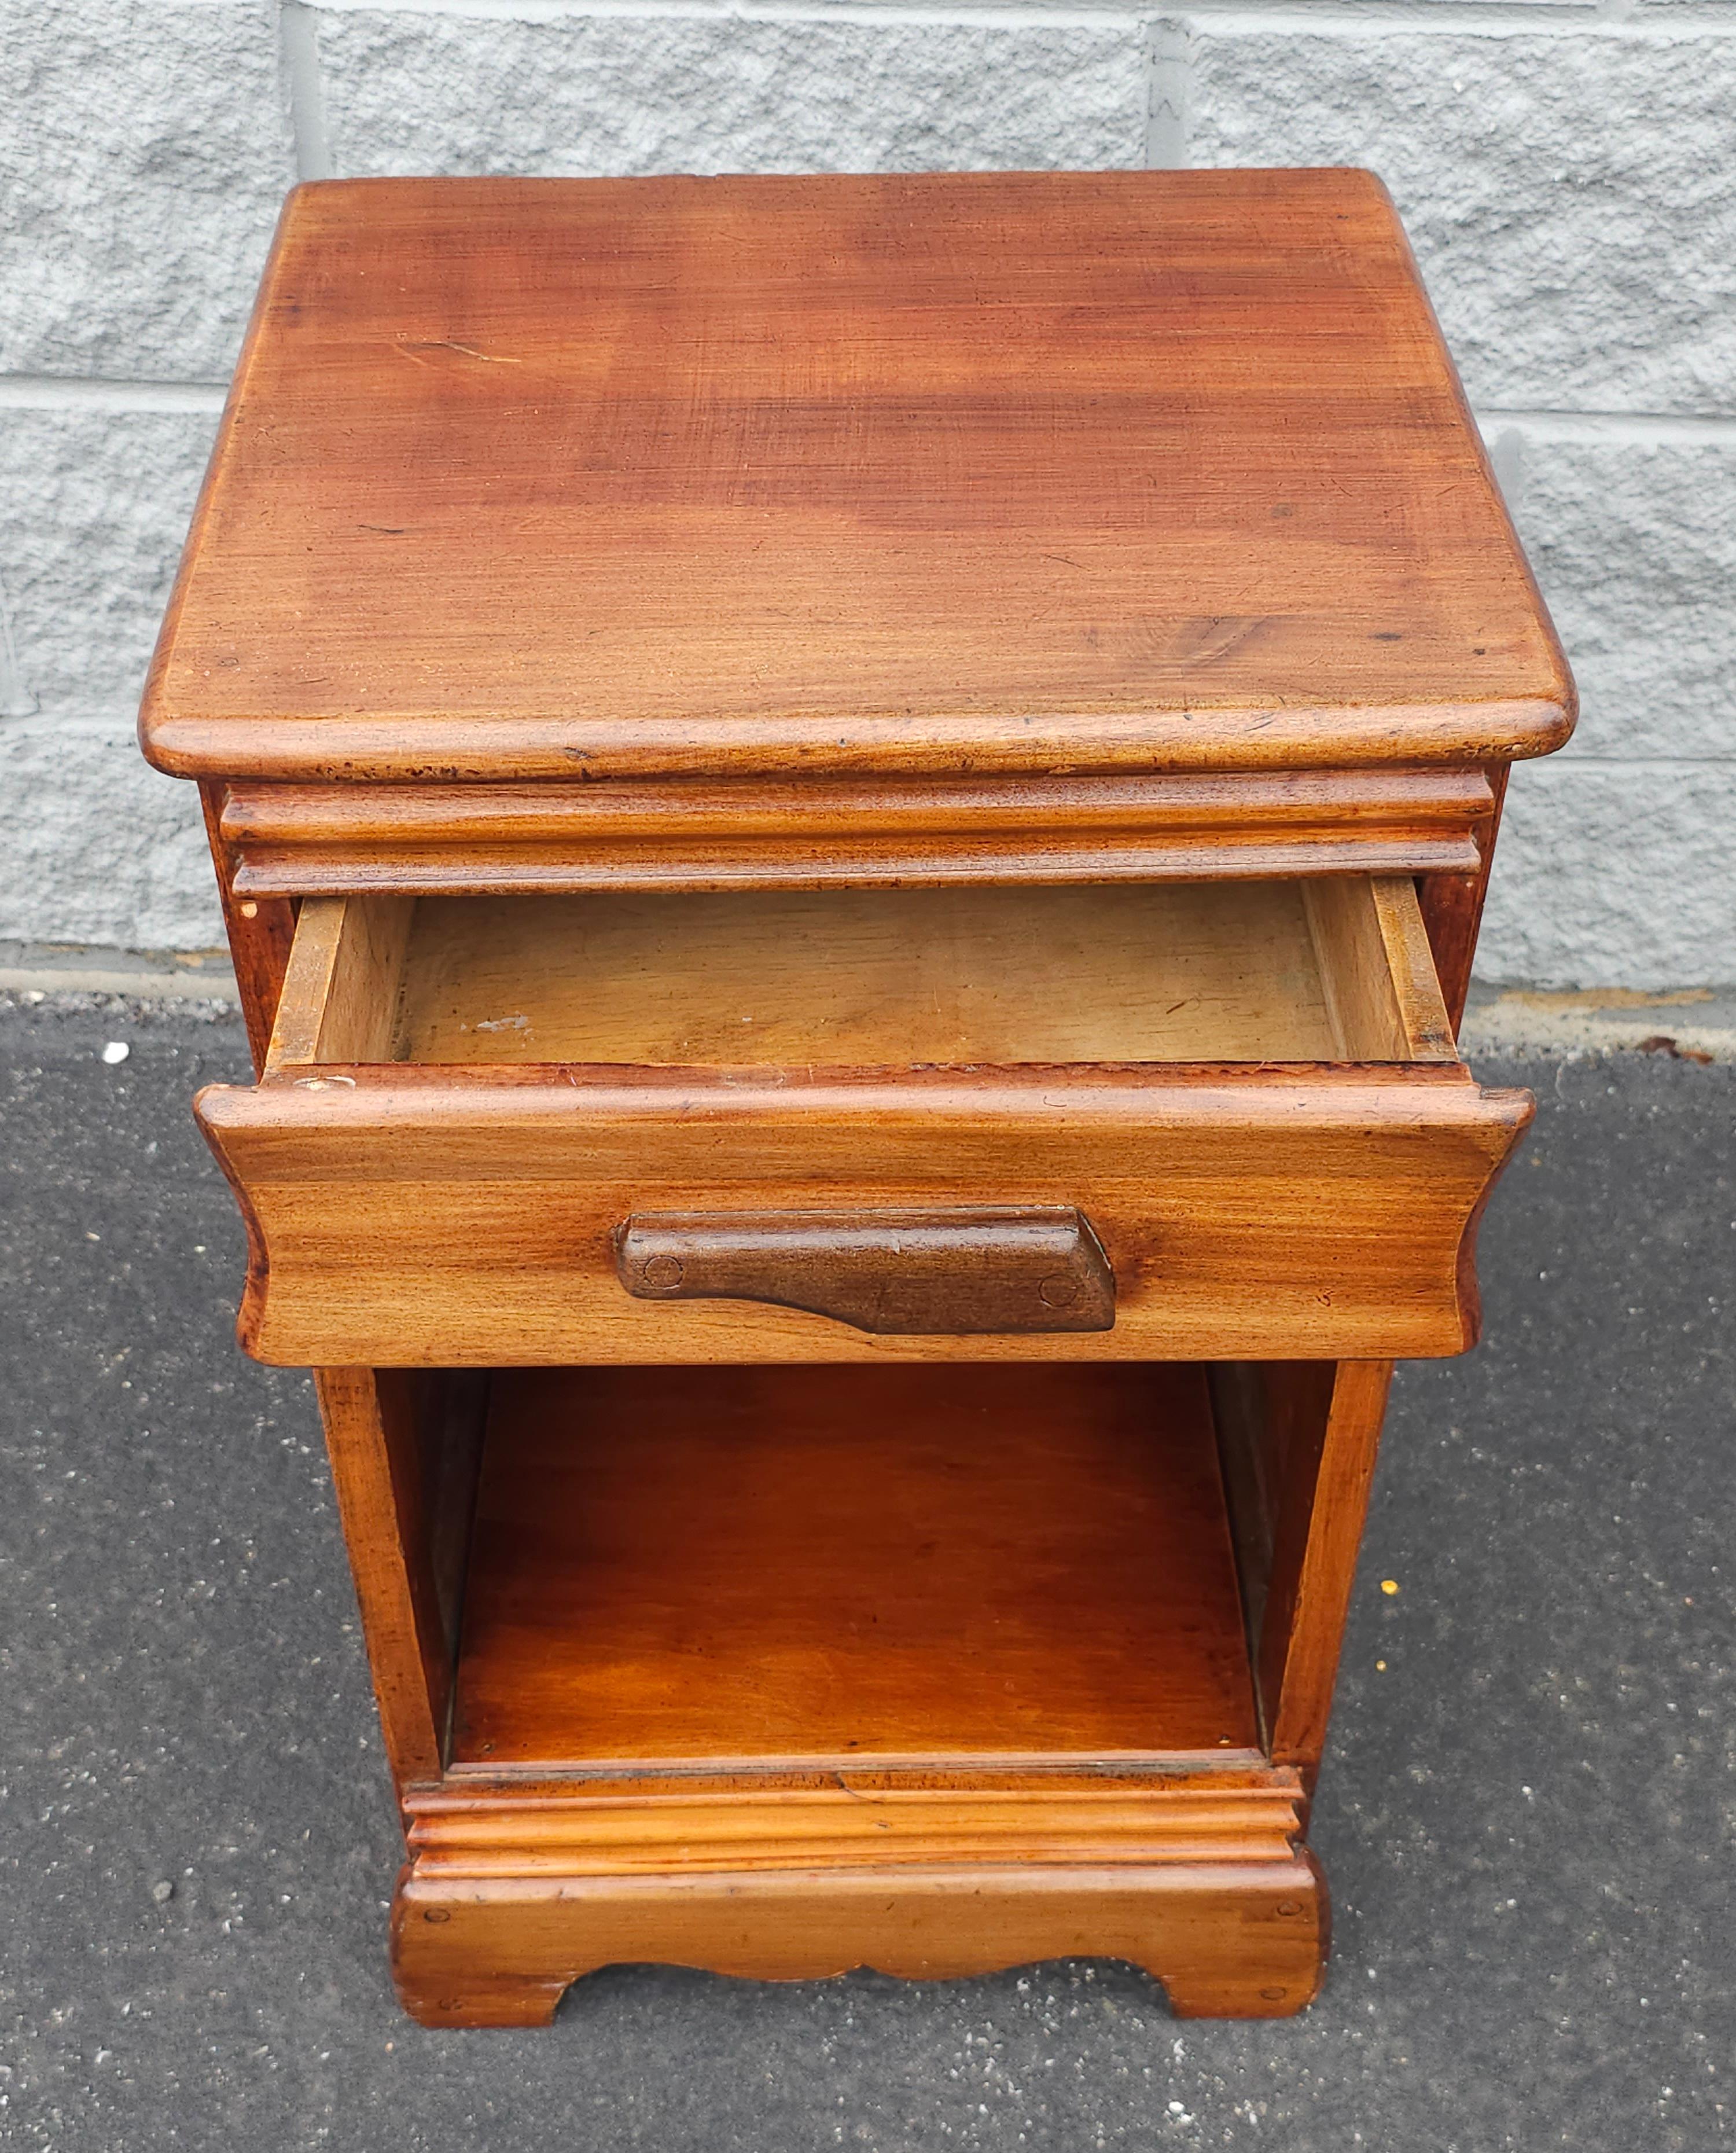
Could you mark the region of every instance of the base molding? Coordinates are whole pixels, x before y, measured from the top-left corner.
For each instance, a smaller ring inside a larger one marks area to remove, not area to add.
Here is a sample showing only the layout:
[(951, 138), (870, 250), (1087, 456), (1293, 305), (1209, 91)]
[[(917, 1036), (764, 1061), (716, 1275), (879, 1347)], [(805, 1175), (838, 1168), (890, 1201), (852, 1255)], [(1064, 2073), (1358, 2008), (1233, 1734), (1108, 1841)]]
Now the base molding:
[(848, 1784), (761, 1790), (571, 1793), (489, 1799), (446, 1790), (412, 1797), (411, 1859), (400, 1876), (392, 1915), (394, 1973), (405, 2008), (424, 2025), (449, 2027), (547, 2024), (570, 1982), (610, 1963), (658, 1962), (761, 1980), (821, 1979), (863, 1967), (907, 1980), (962, 1977), (1056, 1957), (1098, 1957), (1129, 1961), (1161, 1982), (1178, 2016), (1282, 2017), (1301, 2010), (1318, 1991), (1330, 1914), (1324, 1879), (1300, 1838), (1296, 1774), (1272, 1771), (1221, 1775), (1227, 1784), (995, 1789)]

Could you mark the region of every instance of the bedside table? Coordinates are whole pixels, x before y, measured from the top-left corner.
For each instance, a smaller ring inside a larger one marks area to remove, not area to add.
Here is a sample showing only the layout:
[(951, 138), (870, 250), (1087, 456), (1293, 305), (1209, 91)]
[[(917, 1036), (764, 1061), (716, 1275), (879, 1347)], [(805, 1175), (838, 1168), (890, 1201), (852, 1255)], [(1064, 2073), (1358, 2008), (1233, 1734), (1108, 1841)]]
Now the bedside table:
[(587, 1969), (649, 1959), (759, 1977), (966, 1974), (1058, 1955), (1112, 1954), (1150, 1969), (1181, 2014), (1284, 2015), (1316, 1990), (1328, 1901), (1304, 1835), (1392, 1361), (1474, 1342), (1475, 1224), (1531, 1103), (1477, 1085), (1454, 1048), (1507, 767), (1567, 737), (1572, 690), (1384, 191), (1361, 172), (1223, 171), (892, 177), (332, 182), (299, 189), (286, 209), (145, 700), (145, 753), (201, 784), (257, 1074), (196, 1106), (248, 1223), (242, 1343), (266, 1362), (313, 1367), (408, 1848), (391, 1922), (400, 1995), (427, 2024), (540, 2023)]

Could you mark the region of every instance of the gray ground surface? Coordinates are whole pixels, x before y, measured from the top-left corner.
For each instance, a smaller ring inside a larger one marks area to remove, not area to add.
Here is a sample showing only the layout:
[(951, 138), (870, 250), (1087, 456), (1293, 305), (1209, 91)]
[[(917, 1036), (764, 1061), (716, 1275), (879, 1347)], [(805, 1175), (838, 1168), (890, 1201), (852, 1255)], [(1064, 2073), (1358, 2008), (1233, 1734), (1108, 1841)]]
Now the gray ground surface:
[(756, 2153), (822, 2147), (1421, 2149), (1693, 2149), (1723, 2144), (1736, 2107), (1732, 1874), (1731, 1311), (1736, 1232), (1736, 1071), (1652, 1056), (1508, 1065), (1492, 1073), (1540, 1091), (1540, 1124), (1494, 1204), (1484, 1239), (1489, 1341), (1474, 1356), (1403, 1372), (1382, 1468), (1315, 1834), (1336, 1889), (1337, 1943), (1327, 1991), (1304, 2018), (1271, 2025), (1176, 2024), (1147, 1980), (1116, 1965), (1048, 1965), (970, 1982), (913, 1988), (870, 1977), (780, 1989), (648, 1967), (611, 1970), (578, 1986), (549, 2033), (427, 2034), (398, 2016), (384, 1977), (383, 1915), (397, 1855), (352, 1603), (306, 1383), (244, 1362), (230, 1340), (242, 1244), (227, 1194), (189, 1124), (187, 1093), (242, 1063), (233, 1020), (48, 1006), (0, 1011), (0, 1536), (3, 2141), (23, 2148), (532, 2148), (547, 2145)]

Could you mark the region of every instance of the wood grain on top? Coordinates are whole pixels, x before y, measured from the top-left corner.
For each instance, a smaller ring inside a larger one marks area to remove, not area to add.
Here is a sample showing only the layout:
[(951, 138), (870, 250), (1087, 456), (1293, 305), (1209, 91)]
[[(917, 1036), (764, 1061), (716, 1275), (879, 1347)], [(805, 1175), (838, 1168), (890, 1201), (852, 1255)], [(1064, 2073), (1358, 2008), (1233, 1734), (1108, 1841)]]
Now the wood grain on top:
[(769, 772), (1188, 770), (1504, 759), (1558, 746), (1571, 725), (1571, 684), (1500, 503), (1387, 196), (1366, 173), (1231, 171), (1072, 175), (338, 181), (298, 189), (286, 212), (145, 704), (144, 739), (160, 767), (191, 775), (421, 781)]

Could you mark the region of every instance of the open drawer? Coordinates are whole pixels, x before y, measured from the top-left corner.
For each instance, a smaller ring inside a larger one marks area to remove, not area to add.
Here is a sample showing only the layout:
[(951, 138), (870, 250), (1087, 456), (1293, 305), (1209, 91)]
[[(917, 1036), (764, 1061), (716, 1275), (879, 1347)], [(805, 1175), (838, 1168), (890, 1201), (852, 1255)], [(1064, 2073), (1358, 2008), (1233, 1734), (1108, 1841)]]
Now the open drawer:
[(1482, 1203), (1532, 1111), (1526, 1094), (1480, 1090), (1456, 1056), (1411, 882), (1347, 878), (1285, 883), (417, 898), (369, 895), (304, 900), (265, 1074), (257, 1087), (206, 1089), (196, 1111), (247, 1213), (252, 1252), (241, 1334), (252, 1353), (278, 1364), (436, 1365), (929, 1358), (1379, 1358), (1457, 1352), (1476, 1336), (1472, 1239)]

